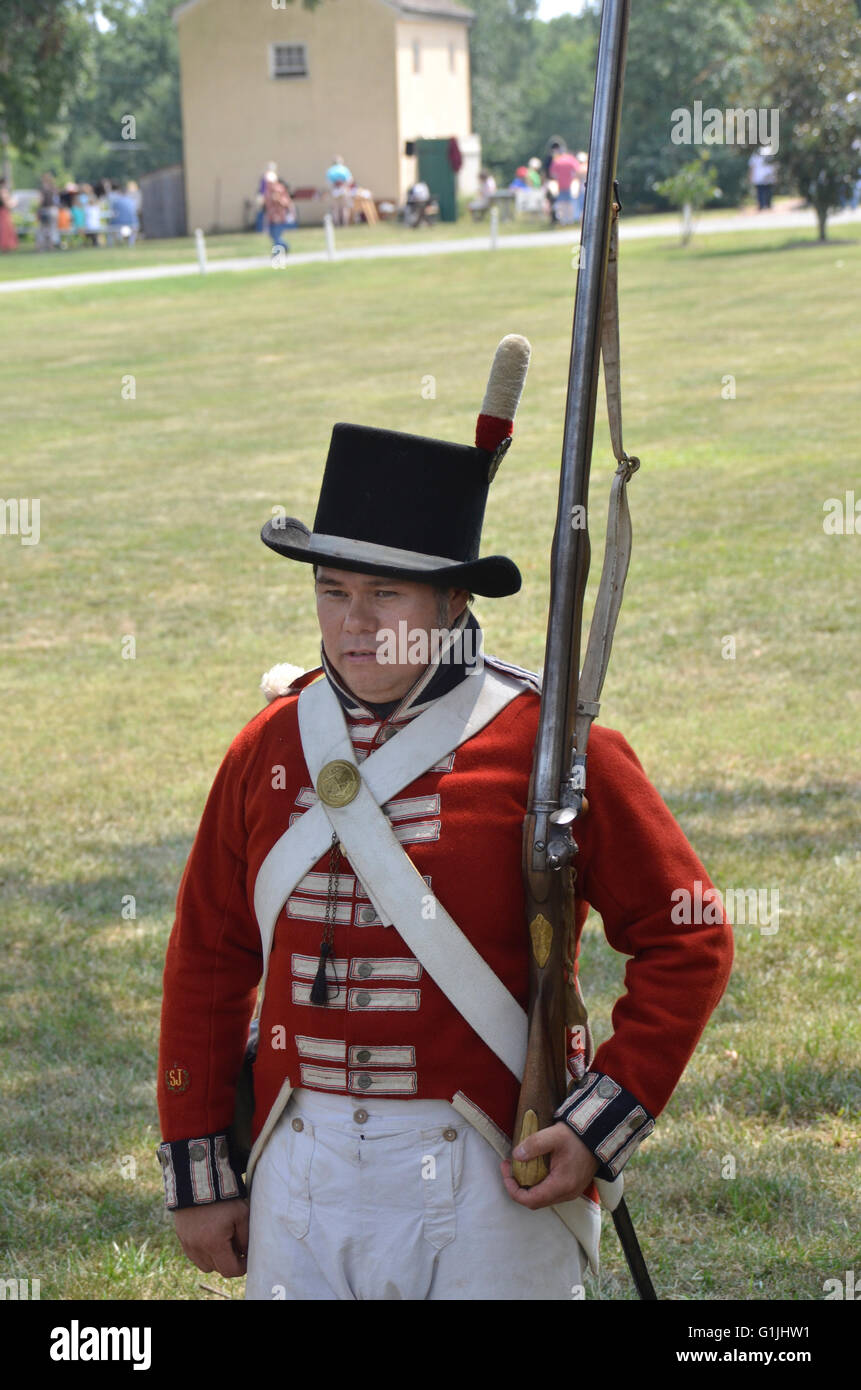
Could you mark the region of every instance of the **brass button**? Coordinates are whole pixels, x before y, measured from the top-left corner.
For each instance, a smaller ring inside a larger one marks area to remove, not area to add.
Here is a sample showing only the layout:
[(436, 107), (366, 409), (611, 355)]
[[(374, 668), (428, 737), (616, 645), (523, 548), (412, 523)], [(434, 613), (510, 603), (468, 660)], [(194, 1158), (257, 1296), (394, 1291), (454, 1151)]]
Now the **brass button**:
[(361, 1089), (366, 1090), (372, 1085), (372, 1078), (367, 1074), (362, 1074), (357, 1079), (357, 1084)]
[(354, 1122), (360, 1125), (365, 1124), (368, 1119), (368, 1113), (365, 1109), (361, 1108), (354, 1111), (353, 1116)]
[(294, 1131), (299, 1132), (303, 1131), (304, 1127), (304, 1122), (299, 1116), (292, 1119), (292, 1127)]
[(345, 760), (332, 760), (319, 771), (316, 788), (319, 799), (325, 804), (336, 808), (345, 806), (354, 800), (360, 788), (361, 779), (357, 766)]
[(447, 1141), (451, 1142), (457, 1139), (457, 1130), (452, 1127), (447, 1127), (443, 1132), (442, 1137)]
[(604, 1077), (599, 1082), (596, 1088), (596, 1094), (603, 1099), (608, 1099), (613, 1097), (616, 1092), (616, 1087), (612, 1080), (608, 1077)]
[(362, 978), (367, 978), (373, 974), (373, 966), (368, 961), (363, 961), (358, 966), (357, 971), (357, 975)]
[(356, 1002), (359, 1007), (367, 1007), (371, 1000), (371, 996), (370, 992), (362, 990), (357, 992), (356, 997)]
[(396, 735), (398, 731), (397, 727), (389, 726), (381, 731), (379, 735), (379, 741), (386, 742)]
[(369, 924), (375, 921), (376, 913), (373, 907), (366, 907), (368, 906), (360, 908), (358, 915), (359, 921), (364, 924)]
[(371, 1059), (372, 1054), (370, 1050), (364, 1047), (357, 1052), (357, 1061), (361, 1064), (367, 1064)]
[(207, 1150), (205, 1143), (197, 1142), (190, 1145), (189, 1150), (189, 1154), (191, 1161), (202, 1161), (206, 1158)]

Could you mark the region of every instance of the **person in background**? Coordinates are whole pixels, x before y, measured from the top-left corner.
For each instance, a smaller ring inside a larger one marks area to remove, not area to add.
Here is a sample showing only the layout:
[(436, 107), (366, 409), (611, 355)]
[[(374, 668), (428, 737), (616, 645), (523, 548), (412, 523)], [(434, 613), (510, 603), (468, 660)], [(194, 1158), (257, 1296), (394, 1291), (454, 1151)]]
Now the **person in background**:
[(406, 213), (406, 224), (416, 228), (423, 224), (430, 226), (429, 208), (432, 201), (432, 195), (428, 184), (423, 180), (417, 180), (407, 192)]
[(553, 160), (559, 152), (564, 152), (567, 148), (565, 141), (561, 137), (555, 136), (548, 141), (546, 148), (544, 157), (541, 165), (546, 179), (552, 178), (550, 171)]
[(536, 157), (532, 157), (528, 163), (517, 168), (514, 178), (508, 186), (514, 193), (514, 209), (516, 214), (531, 213), (546, 214), (547, 208), (546, 191), (543, 187), (543, 179), (541, 171), (541, 161)]
[(85, 205), (85, 234), (91, 246), (98, 247), (101, 243), (101, 239), (103, 226), (102, 207), (96, 191), (92, 185), (86, 184), (84, 188), (86, 198)]
[(57, 210), (57, 235), (60, 249), (66, 250), (71, 242), (73, 227), (71, 209), (74, 193), (67, 184), (59, 195), (59, 204)]
[(57, 242), (56, 230), (57, 210), (57, 194), (55, 182), (51, 174), (45, 172), (41, 178), (41, 189), (37, 209), (36, 250), (52, 250)]
[(770, 146), (762, 146), (751, 155), (748, 162), (750, 182), (756, 191), (758, 203), (758, 211), (771, 210), (773, 191), (778, 176), (772, 162), (772, 152)]
[(79, 187), (72, 201), (71, 211), (73, 236), (76, 243), (83, 245), (86, 240), (86, 210), (88, 197), (84, 187)]
[(342, 156), (336, 155), (335, 160), (326, 173), (326, 177), (334, 202), (333, 217), (336, 225), (349, 225), (352, 209), (352, 200), (350, 189), (353, 182), (353, 177), (351, 171), (345, 164)]
[(108, 202), (110, 211), (107, 227), (107, 240), (109, 245), (121, 244), (125, 238), (130, 248), (134, 246), (139, 226), (137, 202), (135, 195), (137, 186), (127, 182), (122, 191), (113, 190), (108, 193)]
[[(576, 220), (576, 204), (573, 189), (574, 182), (579, 180), (582, 170), (578, 158), (569, 152), (564, 146), (553, 155), (550, 167), (550, 176), (557, 185), (558, 191), (554, 204), (554, 220), (558, 223), (568, 225)], [(577, 187), (579, 193), (579, 181)]]
[(543, 172), (545, 193), (547, 200), (549, 214), (551, 225), (556, 223), (555, 202), (559, 192), (558, 185), (551, 173), (551, 166), (556, 155), (566, 149), (565, 141), (560, 137), (554, 136), (548, 141), (541, 167)]
[[(492, 173), (485, 169), (480, 170), (477, 198), (468, 205), (474, 220), (481, 218), (491, 205), (491, 200), (497, 189), (496, 181)], [(522, 171), (518, 170), (518, 175)]]
[(268, 170), (265, 177), (264, 210), (273, 247), (279, 247), (285, 251), (289, 251), (289, 245), (282, 240), (283, 233), (288, 227), (296, 225), (295, 208), (288, 190), (273, 170)]
[(138, 235), (145, 234), (145, 229), (142, 225), (142, 211), (143, 197), (138, 183), (134, 180), (128, 180), (124, 186), (124, 192), (132, 201), (136, 217), (136, 230)]
[(0, 177), (0, 253), (10, 252), (18, 247), (18, 238), (12, 216), (12, 211), (17, 205), (17, 197), (8, 189), (5, 178)]
[(575, 207), (575, 217), (578, 222), (582, 219), (585, 201), (586, 179), (588, 167), (588, 151), (578, 151), (576, 157), (581, 171), (578, 181), (578, 190), (574, 193)]
[(267, 177), (271, 172), (277, 176), (278, 167), (276, 161), (269, 161), (264, 172), (260, 178), (256, 198), (255, 232), (259, 233), (263, 232), (265, 221), (265, 198), (267, 182)]

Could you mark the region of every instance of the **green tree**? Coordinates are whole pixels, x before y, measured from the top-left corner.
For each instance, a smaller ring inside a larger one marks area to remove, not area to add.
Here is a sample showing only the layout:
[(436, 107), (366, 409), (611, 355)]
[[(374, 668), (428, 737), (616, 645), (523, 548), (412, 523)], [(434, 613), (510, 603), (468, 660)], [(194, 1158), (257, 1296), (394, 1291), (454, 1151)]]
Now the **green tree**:
[(469, 0), (476, 18), (470, 30), (470, 50), (472, 83), (473, 129), (481, 136), (483, 163), (497, 170), (512, 168), (524, 159), (526, 104), (532, 63), (533, 35), (532, 22), (538, 0)]
[(656, 191), (674, 207), (682, 210), (682, 244), (687, 245), (693, 233), (693, 213), (700, 210), (715, 197), (720, 195), (721, 191), (717, 186), (717, 172), (709, 162), (708, 150), (701, 150), (697, 158), (684, 166), (675, 174), (657, 184)]
[(90, 28), (87, 19), (92, 10), (92, 0), (0, 0), (0, 141), (5, 166), (10, 144), (27, 157), (38, 157), (62, 116), (79, 76), (81, 61), (90, 39)]
[[(619, 153), (619, 178), (625, 206), (655, 204), (655, 184), (677, 172), (693, 151), (671, 143), (672, 112), (680, 107), (692, 108), (695, 101), (722, 109), (751, 103), (751, 93), (742, 87), (757, 12), (774, 0), (725, 0), (706, 8), (691, 6), (689, 0), (651, 0), (632, 5)], [(497, 142), (494, 131), (482, 126), (484, 106), (475, 102), (476, 127), (494, 156), (501, 147), (506, 163), (519, 162), (529, 152), (543, 150), (549, 135), (560, 134), (573, 149), (588, 144), (601, 0), (590, 0), (579, 16), (563, 16), (548, 23), (533, 21), (531, 43), (519, 45), (516, 69), (507, 86), (509, 108), (504, 114), (507, 139)], [(711, 147), (710, 154), (727, 203), (738, 200), (746, 186), (748, 148), (732, 145)], [(494, 45), (502, 45), (502, 34), (492, 36)], [(505, 0), (484, 0), (497, 5)]]
[[(745, 0), (722, 0), (718, 5), (692, 5), (689, 0), (651, 0), (632, 6), (628, 45), (618, 168), (622, 197), (625, 205), (654, 203), (655, 184), (675, 173), (690, 157), (692, 149), (672, 144), (670, 137), (673, 110), (692, 109), (695, 101), (716, 109), (752, 104), (744, 100), (743, 77), (755, 19), (754, 7)], [(725, 199), (731, 203), (740, 197), (745, 184), (747, 150), (716, 145), (709, 149)]]
[(60, 146), (61, 161), (81, 180), (91, 181), (104, 176), (116, 180), (135, 178), (154, 169), (182, 161), (182, 141), (178, 45), (172, 14), (176, 0), (104, 0), (100, 7), (101, 28), (94, 27), (83, 78), (69, 111)]
[(546, 23), (538, 21), (534, 24), (530, 69), (523, 83), (524, 112), (522, 126), (524, 141), (521, 159), (527, 154), (543, 154), (549, 139), (556, 134), (564, 139), (570, 149), (577, 150), (588, 146), (597, 48), (597, 12), (588, 9), (580, 16), (563, 16)]
[(859, 171), (861, 140), (861, 30), (853, 0), (786, 0), (760, 18), (756, 33), (756, 48), (762, 79), (759, 102), (779, 110), (779, 140), (775, 163), (816, 209), (820, 240), (827, 240), (827, 216), (849, 196)]

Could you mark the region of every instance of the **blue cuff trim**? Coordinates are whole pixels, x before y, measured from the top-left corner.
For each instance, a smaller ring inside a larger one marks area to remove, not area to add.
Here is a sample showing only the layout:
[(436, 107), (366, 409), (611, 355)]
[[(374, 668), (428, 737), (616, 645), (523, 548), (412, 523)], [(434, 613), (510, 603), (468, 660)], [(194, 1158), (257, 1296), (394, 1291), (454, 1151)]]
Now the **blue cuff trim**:
[(236, 1154), (232, 1152), (228, 1135), (222, 1132), (198, 1138), (161, 1143), (157, 1150), (165, 1187), (166, 1207), (171, 1210), (245, 1197), (247, 1193)]
[(554, 1112), (555, 1118), (568, 1124), (600, 1163), (596, 1177), (607, 1180), (615, 1179), (640, 1143), (655, 1128), (655, 1120), (633, 1094), (605, 1074), (589, 1070), (578, 1086)]

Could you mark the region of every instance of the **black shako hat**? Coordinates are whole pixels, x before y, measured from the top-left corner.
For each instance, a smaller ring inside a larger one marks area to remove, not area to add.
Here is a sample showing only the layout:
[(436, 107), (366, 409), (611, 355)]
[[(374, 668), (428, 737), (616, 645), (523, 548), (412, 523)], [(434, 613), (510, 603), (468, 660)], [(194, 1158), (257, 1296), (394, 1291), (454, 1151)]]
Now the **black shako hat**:
[(512, 560), (500, 555), (479, 558), (481, 531), (490, 483), (511, 441), (514, 417), (531, 351), (525, 339), (510, 334), (498, 348), (478, 424), (475, 447), (404, 433), (344, 423), (334, 425), (312, 532), (299, 519), (277, 516), (265, 523), (260, 536), (266, 545), (287, 558), (351, 571), (387, 575), (439, 585), (465, 588), (484, 596), (501, 597), (518, 592), (522, 576)]

